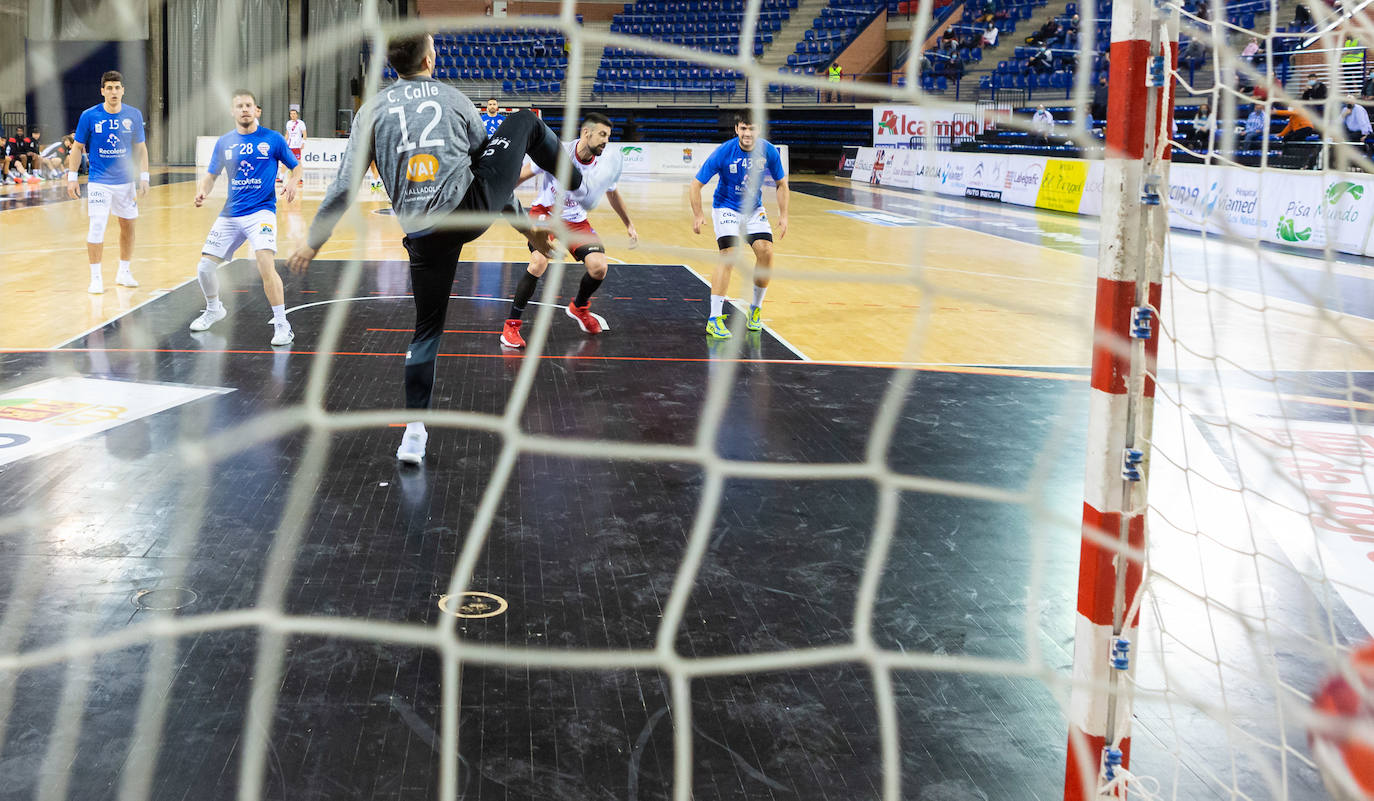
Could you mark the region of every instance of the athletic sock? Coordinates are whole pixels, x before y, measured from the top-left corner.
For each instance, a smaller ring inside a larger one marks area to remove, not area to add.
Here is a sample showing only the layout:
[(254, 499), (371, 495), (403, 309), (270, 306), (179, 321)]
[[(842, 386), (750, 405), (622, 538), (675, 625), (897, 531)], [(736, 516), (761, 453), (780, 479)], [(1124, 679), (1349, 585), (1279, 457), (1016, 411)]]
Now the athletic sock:
[(93, 279), (97, 279), (101, 278), (102, 266), (100, 263), (90, 264), (91, 278)]
[(710, 317), (718, 317), (722, 314), (726, 296), (713, 294), (711, 297), (711, 310)]
[(285, 306), (284, 305), (275, 305), (271, 306), (272, 314), (274, 323), (286, 323), (287, 321), (285, 314)]
[(591, 295), (600, 287), (604, 280), (595, 278), (588, 274), (583, 275), (574, 303), (577, 307), (584, 307), (588, 305)]
[(526, 270), (521, 276), (516, 288), (509, 314), (507, 319), (521, 319), (523, 313), (537, 286), (538, 278)]
[(203, 257), (197, 264), (197, 280), (207, 300), (207, 307), (213, 311), (217, 311), (222, 305), (219, 298), (219, 284), (217, 276), (217, 263), (207, 257)]
[(767, 290), (767, 286), (759, 286), (755, 285), (753, 289), (753, 307), (760, 307), (762, 304)]

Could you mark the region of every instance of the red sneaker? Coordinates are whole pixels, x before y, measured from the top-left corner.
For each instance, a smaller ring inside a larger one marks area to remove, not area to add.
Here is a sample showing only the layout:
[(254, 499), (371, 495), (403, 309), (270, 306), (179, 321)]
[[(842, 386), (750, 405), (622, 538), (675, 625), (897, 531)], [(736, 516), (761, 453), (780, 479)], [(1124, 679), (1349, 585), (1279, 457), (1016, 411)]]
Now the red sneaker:
[(522, 326), (522, 320), (518, 319), (508, 319), (505, 322), (500, 339), (503, 346), (511, 348), (521, 349), (525, 347), (526, 343), (521, 335), (520, 330)]
[(598, 315), (589, 311), (589, 306), (576, 306), (574, 300), (566, 308), (566, 314), (577, 321), (583, 332), (594, 335), (610, 329), (605, 319)]

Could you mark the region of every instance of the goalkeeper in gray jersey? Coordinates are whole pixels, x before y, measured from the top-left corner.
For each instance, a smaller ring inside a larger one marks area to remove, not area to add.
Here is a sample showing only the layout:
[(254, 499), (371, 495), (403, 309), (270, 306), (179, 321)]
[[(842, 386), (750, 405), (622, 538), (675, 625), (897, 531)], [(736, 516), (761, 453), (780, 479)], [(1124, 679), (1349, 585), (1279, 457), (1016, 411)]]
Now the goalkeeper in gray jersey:
[[(550, 174), (566, 163), (569, 192), (581, 186), (581, 173), (571, 165), (554, 132), (528, 109), (508, 116), (489, 139), (473, 102), (458, 90), (431, 78), (437, 55), (429, 33), (393, 38), (388, 44), (388, 61), (401, 77), (359, 108), (341, 167), (310, 227), (307, 242), (288, 259), (293, 272), (302, 272), (327, 240), (354, 195), (369, 164), (375, 164), (405, 235), (403, 242), (409, 255), (416, 325), (405, 363), (405, 407), (428, 409), (435, 380), (437, 354), (461, 246), (479, 237), (491, 224), (494, 212), (517, 211), (513, 196), (525, 155)], [(427, 436), (423, 423), (409, 423), (396, 457), (416, 465), (423, 460)], [(548, 232), (524, 231), (534, 247), (546, 254), (552, 250)], [(483, 220), (469, 220), (461, 215), (489, 215)]]

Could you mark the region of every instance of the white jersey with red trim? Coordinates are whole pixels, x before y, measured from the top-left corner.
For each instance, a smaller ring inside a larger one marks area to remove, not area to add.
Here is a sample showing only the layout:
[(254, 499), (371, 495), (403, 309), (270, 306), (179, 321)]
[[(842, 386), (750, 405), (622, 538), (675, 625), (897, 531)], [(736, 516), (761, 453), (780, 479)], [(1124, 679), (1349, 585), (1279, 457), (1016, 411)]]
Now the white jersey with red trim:
[(296, 149), (303, 147), (303, 145), (307, 131), (305, 123), (300, 120), (290, 120), (286, 122), (285, 130), (287, 143), (289, 148)]
[[(582, 163), (576, 153), (577, 139), (563, 145), (582, 174), (583, 182), (579, 189), (566, 195), (561, 217), (568, 222), (581, 222), (587, 219), (587, 212), (597, 206), (606, 192), (616, 190), (623, 165), (621, 152), (608, 145), (601, 155), (593, 157), (590, 163)], [(537, 194), (533, 205), (553, 209), (557, 188), (553, 176), (534, 165)]]

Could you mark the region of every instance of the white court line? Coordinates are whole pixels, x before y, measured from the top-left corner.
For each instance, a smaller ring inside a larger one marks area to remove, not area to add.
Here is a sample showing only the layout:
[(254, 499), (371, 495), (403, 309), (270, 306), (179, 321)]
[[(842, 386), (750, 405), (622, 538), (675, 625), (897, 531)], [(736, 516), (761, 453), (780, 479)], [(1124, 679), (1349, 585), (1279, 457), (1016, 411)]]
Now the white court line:
[[(87, 336), (119, 320), (137, 310), (196, 280), (195, 278), (189, 278), (181, 283), (176, 285), (169, 289), (163, 289), (151, 290), (154, 294), (146, 300), (123, 311), (111, 318), (51, 348), (51, 350), (57, 350), (71, 344), (77, 340)], [(242, 258), (235, 261), (244, 261)]]

